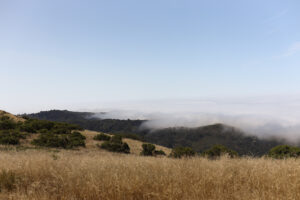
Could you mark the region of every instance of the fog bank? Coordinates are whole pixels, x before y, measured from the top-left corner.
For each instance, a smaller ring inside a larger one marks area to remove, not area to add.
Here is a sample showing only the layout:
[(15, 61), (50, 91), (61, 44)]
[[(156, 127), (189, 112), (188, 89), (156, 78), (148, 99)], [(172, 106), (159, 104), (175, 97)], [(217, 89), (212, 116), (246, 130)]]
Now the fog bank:
[(132, 102), (115, 105), (105, 108), (101, 109), (107, 113), (95, 115), (100, 118), (127, 119), (142, 119), (149, 120), (142, 125), (145, 127), (155, 129), (184, 126), (190, 128), (220, 123), (236, 127), (248, 134), (252, 134), (261, 137), (268, 137), (273, 136), (282, 137), (291, 141), (300, 139), (300, 96), (269, 96), (267, 97), (237, 98), (225, 98), (182, 100), (173, 100), (138, 102)]

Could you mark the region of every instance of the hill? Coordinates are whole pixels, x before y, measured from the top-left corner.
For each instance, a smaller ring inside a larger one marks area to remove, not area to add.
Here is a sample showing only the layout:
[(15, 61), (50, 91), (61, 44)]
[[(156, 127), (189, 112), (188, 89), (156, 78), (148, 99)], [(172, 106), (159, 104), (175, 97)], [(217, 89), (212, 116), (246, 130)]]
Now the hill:
[(249, 155), (260, 156), (264, 154), (273, 147), (278, 145), (287, 143), (286, 141), (273, 138), (269, 139), (262, 139), (255, 136), (249, 136), (238, 130), (233, 127), (227, 126), (222, 124), (218, 124), (195, 128), (178, 127), (174, 128), (168, 128), (155, 130), (147, 129), (141, 129), (140, 126), (146, 121), (140, 120), (126, 120), (93, 118), (94, 113), (62, 111), (58, 110), (52, 110), (50, 111), (45, 111), (38, 113), (25, 115), (29, 118), (43, 119), (66, 122), (77, 124), (86, 129), (105, 132), (113, 134), (120, 133), (133, 133), (138, 135), (148, 142), (172, 148), (178, 146), (187, 146), (191, 147), (198, 152), (200, 152), (213, 146), (213, 145), (220, 144), (227, 146), (227, 147), (236, 151), (241, 155)]
[(15, 122), (24, 122), (25, 120), (25, 119), (19, 116), (16, 116), (7, 112), (0, 110), (0, 118), (6, 117), (14, 121)]
[[(138, 156), (141, 149), (142, 142), (125, 138), (124, 142), (129, 143), (131, 154), (112, 153), (97, 147), (103, 142), (92, 139), (100, 132), (82, 130), (77, 126), (60, 122), (54, 122), (43, 120), (25, 119), (3, 112), (4, 115), (0, 118), (1, 132), (7, 135), (0, 135), (0, 140), (3, 136), (14, 135), (18, 132), (24, 137), (18, 138), (23, 141), (17, 145), (0, 145), (0, 199), (50, 199), (84, 199), (88, 200), (97, 199), (108, 199), (112, 200), (125, 199), (160, 199), (164, 200), (175, 199), (287, 199), (299, 199), (299, 178), (300, 172), (298, 159), (276, 160), (268, 157), (262, 158), (240, 157), (235, 158), (225, 157), (218, 159), (210, 159), (198, 156), (179, 159), (166, 157)], [(57, 135), (66, 137), (75, 132), (80, 132), (85, 138), (85, 146), (77, 146), (73, 150), (62, 148), (36, 148), (30, 142), (42, 135)], [(162, 134), (169, 138), (176, 138), (177, 132), (180, 137), (185, 133), (189, 140), (197, 139), (197, 133), (208, 131), (208, 135), (214, 135), (219, 137), (220, 132), (224, 130), (224, 125), (217, 124), (212, 126), (202, 127), (197, 129), (177, 128), (164, 129), (150, 132), (145, 135), (152, 134), (152, 138), (156, 135)], [(169, 155), (170, 149), (156, 146), (158, 150), (163, 150)], [(230, 131), (230, 127), (225, 129)], [(14, 126), (5, 126), (10, 124)]]
[[(33, 119), (26, 119), (19, 116), (15, 116), (4, 111), (0, 111), (0, 145), (8, 145), (12, 148), (15, 147), (18, 149), (23, 148), (27, 149), (36, 148), (43, 148), (74, 149), (87, 152), (92, 151), (107, 151), (98, 147), (104, 142), (102, 141), (94, 140), (95, 136), (101, 132), (83, 130), (80, 126), (63, 122), (54, 122), (49, 120)], [(131, 154), (139, 155), (142, 150), (142, 141), (135, 140), (128, 138), (123, 138), (122, 141), (128, 144)], [(168, 148), (156, 145), (156, 150), (162, 150), (168, 154), (172, 151)], [(100, 133), (108, 136), (112, 136), (105, 133)], [(84, 112), (82, 115), (87, 116)]]
[(247, 135), (240, 131), (232, 127), (220, 124), (216, 124), (207, 126), (195, 128), (188, 128), (182, 127), (159, 129), (160, 130), (151, 131), (144, 136), (145, 140), (149, 142), (162, 145), (171, 148), (178, 146), (187, 146), (192, 148), (198, 152), (202, 152), (212, 147), (212, 146), (220, 144), (238, 152), (241, 155), (261, 156), (268, 152), (272, 147), (282, 144), (287, 143), (283, 140), (275, 139), (261, 139), (255, 136)]
[(30, 114), (24, 114), (24, 116), (36, 119), (46, 120), (71, 123), (80, 125), (82, 127), (88, 130), (98, 131), (110, 133), (134, 133), (139, 131), (139, 126), (145, 121), (141, 120), (129, 120), (107, 119), (103, 119), (95, 118), (94, 115), (96, 113), (86, 112), (75, 112), (64, 110), (52, 110), (48, 111), (43, 111), (38, 113)]

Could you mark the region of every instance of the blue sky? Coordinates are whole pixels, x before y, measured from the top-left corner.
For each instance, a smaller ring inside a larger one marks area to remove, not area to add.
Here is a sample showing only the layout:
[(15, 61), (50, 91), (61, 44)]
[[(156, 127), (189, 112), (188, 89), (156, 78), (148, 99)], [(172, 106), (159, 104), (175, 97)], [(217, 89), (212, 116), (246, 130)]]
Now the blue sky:
[(197, 0), (128, 0), (110, 1), (90, 0), (83, 1), (75, 0), (0, 0), (0, 86), (1, 84), (0, 108), (14, 113), (35, 111), (54, 108), (80, 109), (87, 108), (91, 105), (100, 109), (111, 102), (127, 102), (173, 99), (224, 98), (275, 95), (298, 95), (300, 82), (300, 2), (296, 0), (246, 0), (230, 0), (224, 1), (209, 0), (203, 1)]

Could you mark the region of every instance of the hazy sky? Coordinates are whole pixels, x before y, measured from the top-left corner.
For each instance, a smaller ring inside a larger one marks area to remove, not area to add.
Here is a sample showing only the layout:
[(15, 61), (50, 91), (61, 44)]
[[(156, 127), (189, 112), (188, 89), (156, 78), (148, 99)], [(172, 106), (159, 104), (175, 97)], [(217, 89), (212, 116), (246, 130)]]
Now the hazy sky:
[(95, 107), (101, 108), (111, 102), (144, 101), (172, 99), (186, 99), (259, 96), (264, 95), (300, 95), (300, 0), (244, 0), (225, 0), (193, 0), (108, 0), (104, 1), (98, 0), (0, 0), (0, 108), (14, 113), (35, 111), (53, 108), (66, 108), (71, 109)]

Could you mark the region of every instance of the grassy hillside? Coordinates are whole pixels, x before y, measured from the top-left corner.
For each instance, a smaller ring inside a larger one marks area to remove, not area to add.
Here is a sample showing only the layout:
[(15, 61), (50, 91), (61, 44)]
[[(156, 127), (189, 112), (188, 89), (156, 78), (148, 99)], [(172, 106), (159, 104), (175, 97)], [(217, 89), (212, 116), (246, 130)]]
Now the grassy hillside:
[[(61, 122), (54, 122), (46, 120), (30, 119), (25, 119), (21, 117), (18, 117), (4, 111), (0, 111), (0, 144), (5, 145), (10, 145), (10, 149), (14, 149), (13, 146), (17, 149), (27, 148), (49, 148), (70, 149), (74, 149), (87, 152), (92, 151), (106, 151), (100, 147), (103, 141), (94, 140), (94, 137), (101, 133), (94, 131), (84, 130), (77, 125)], [(129, 145), (131, 155), (132, 154), (139, 155), (142, 150), (142, 146), (143, 142), (128, 138), (123, 138), (121, 141)], [(172, 151), (168, 148), (156, 145), (156, 150), (162, 150), (168, 154)], [(103, 133), (104, 135), (111, 136), (111, 135)]]
[(122, 154), (115, 154), (104, 152), (89, 151), (91, 152), (63, 150), (59, 151), (27, 150), (22, 152), (9, 151), (1, 152), (0, 161), (0, 199), (37, 200), (77, 199), (92, 200), (96, 199), (115, 200), (141, 200), (145, 199), (178, 200), (186, 199), (193, 200), (220, 199), (242, 199), (246, 200), (261, 199), (299, 199), (300, 177), (300, 161), (295, 159), (281, 160), (245, 158), (235, 159), (223, 158), (219, 160), (210, 160), (198, 157), (187, 159), (156, 158)]
[(224, 145), (236, 151), (241, 155), (249, 155), (260, 156), (268, 152), (269, 149), (280, 144), (286, 144), (286, 141), (277, 139), (261, 139), (257, 137), (246, 135), (234, 128), (225, 125), (219, 124), (209, 126), (194, 128), (186, 128), (182, 127), (161, 129), (155, 131), (151, 130), (140, 129), (140, 125), (145, 121), (139, 120), (123, 120), (107, 119), (103, 120), (95, 118), (92, 118), (93, 113), (86, 113), (54, 110), (53, 110), (51, 111), (46, 111), (34, 114), (27, 115), (28, 117), (67, 122), (77, 124), (86, 129), (111, 133), (113, 134), (118, 133), (133, 133), (138, 135), (148, 142), (157, 144), (171, 148), (178, 146), (188, 146), (199, 152), (201, 152), (215, 145), (220, 144)]
[[(106, 151), (101, 149), (98, 146), (103, 143), (102, 141), (98, 141), (93, 139), (99, 132), (93, 131), (85, 130), (80, 132), (85, 136), (86, 136), (86, 148), (81, 148), (81, 151), (89, 152), (94, 151), (101, 152)], [(127, 143), (129, 145), (130, 149), (130, 153), (136, 155), (140, 155), (140, 154), (142, 150), (142, 146), (143, 142), (140, 141), (127, 138), (124, 138), (123, 141)], [(168, 156), (171, 152), (171, 149), (169, 148), (158, 145), (155, 145), (157, 150), (163, 150)]]
[(11, 120), (15, 122), (24, 122), (25, 120), (24, 118), (16, 116), (4, 111), (0, 110), (0, 118), (4, 118), (2, 117), (6, 118), (5, 117), (10, 119)]

